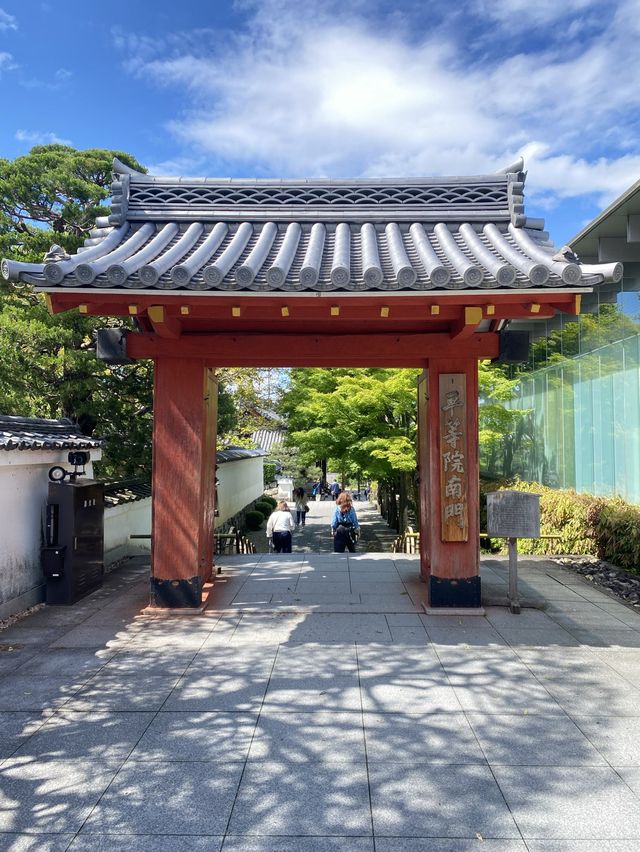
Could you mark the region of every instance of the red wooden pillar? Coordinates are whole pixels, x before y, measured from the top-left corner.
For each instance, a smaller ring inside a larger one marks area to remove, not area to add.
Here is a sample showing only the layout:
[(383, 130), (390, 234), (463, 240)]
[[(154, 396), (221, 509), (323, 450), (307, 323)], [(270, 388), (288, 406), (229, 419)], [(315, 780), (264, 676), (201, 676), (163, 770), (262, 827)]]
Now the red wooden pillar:
[(202, 603), (202, 586), (212, 576), (215, 485), (215, 461), (217, 406), (217, 384), (213, 371), (200, 360), (183, 358), (159, 358), (155, 361), (154, 388), (152, 549), (151, 605), (162, 607), (197, 607)]
[(421, 496), (421, 574), (428, 583), (430, 607), (480, 607), (479, 544), (479, 481), (477, 360), (471, 356), (452, 359), (429, 359), (428, 368), (418, 387), (420, 488)]

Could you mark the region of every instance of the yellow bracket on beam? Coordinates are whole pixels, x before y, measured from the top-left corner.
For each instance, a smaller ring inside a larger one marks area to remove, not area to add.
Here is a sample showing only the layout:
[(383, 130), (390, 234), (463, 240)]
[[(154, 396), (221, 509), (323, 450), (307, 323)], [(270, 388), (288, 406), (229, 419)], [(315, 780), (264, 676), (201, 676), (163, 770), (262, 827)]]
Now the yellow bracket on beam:
[[(164, 306), (160, 305), (153, 305), (148, 308), (147, 311), (149, 319), (154, 323), (165, 323), (165, 310)], [(130, 311), (131, 313), (131, 308), (136, 306), (130, 306)], [(137, 313), (137, 307), (136, 310)]]
[(339, 316), (340, 314), (340, 307), (338, 306), (331, 306), (330, 311), (330, 315), (333, 316)]
[(464, 312), (464, 325), (477, 325), (483, 320), (483, 315), (482, 308), (477, 306), (472, 307), (465, 307)]

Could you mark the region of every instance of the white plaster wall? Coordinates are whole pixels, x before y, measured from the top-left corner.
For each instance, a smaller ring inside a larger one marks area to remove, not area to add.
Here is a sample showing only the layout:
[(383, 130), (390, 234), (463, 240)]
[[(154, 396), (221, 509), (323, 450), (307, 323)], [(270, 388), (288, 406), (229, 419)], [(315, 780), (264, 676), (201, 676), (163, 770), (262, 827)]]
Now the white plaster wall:
[[(48, 471), (51, 466), (58, 465), (68, 468), (68, 450), (58, 451), (0, 450), (0, 619), (43, 601), (44, 581), (40, 565), (40, 550), (43, 540), (43, 521), (49, 486)], [(101, 456), (100, 450), (91, 450), (92, 460), (99, 460)], [(85, 469), (89, 479), (93, 476), (93, 469), (90, 461)]]
[(219, 514), (216, 520), (216, 528), (264, 493), (263, 472), (264, 456), (254, 457), (225, 462), (216, 467), (216, 475), (219, 481), (217, 489)]
[(149, 497), (135, 502), (105, 507), (104, 522), (104, 559), (106, 567), (126, 556), (130, 556), (150, 553), (151, 547), (151, 538), (141, 539), (131, 539), (130, 535), (151, 535), (151, 509), (152, 501)]

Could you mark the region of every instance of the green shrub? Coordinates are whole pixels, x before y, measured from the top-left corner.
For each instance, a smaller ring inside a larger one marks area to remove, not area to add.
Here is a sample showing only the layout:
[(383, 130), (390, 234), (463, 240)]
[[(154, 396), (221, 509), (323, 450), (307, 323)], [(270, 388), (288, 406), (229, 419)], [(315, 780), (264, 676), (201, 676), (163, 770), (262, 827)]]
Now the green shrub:
[(264, 520), (264, 517), (262, 513), (258, 511), (251, 510), (245, 514), (245, 522), (247, 529), (251, 531), (255, 531), (259, 530)]
[(598, 557), (614, 564), (621, 568), (640, 574), (640, 509), (617, 499), (602, 502), (598, 512), (594, 512), (594, 520), (597, 532)]
[(255, 503), (254, 507), (254, 511), (261, 513), (265, 519), (269, 517), (272, 512), (274, 507), (268, 502), (261, 499)]
[[(547, 555), (570, 554), (595, 556), (634, 573), (640, 574), (640, 507), (629, 504), (619, 498), (604, 498), (568, 490), (552, 489), (539, 484), (516, 481), (511, 483), (481, 482), (481, 516), (486, 517), (486, 492), (507, 489), (540, 494), (541, 535), (555, 536), (550, 539), (522, 539), (517, 543), (520, 553)], [(492, 539), (491, 543), (506, 548), (504, 540)]]
[(276, 475), (276, 466), (274, 463), (266, 462), (263, 467), (263, 479), (265, 486), (266, 486), (275, 481)]
[(269, 503), (269, 505), (273, 508), (271, 509), (275, 509), (277, 505), (277, 500), (271, 496), (266, 494), (264, 494), (259, 498), (259, 502)]

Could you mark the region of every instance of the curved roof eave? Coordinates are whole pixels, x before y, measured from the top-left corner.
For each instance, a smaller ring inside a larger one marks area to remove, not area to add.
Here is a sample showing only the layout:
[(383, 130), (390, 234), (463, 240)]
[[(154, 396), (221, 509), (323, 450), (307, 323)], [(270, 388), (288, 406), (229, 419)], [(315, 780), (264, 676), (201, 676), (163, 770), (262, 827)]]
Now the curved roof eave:
[(72, 257), (59, 253), (43, 264), (26, 264), (4, 259), (1, 273), (9, 280), (23, 280), (44, 291), (89, 287), (104, 291), (236, 293), (305, 295), (339, 291), (353, 294), (452, 291), (533, 290), (540, 288), (590, 287), (622, 278), (622, 264), (582, 265), (567, 246), (557, 249), (549, 239), (543, 221), (525, 216), (523, 198), (525, 177), (522, 160), (498, 174), (469, 177), (333, 180), (274, 180), (165, 178), (143, 175), (115, 161), (112, 215), (98, 219), (84, 246)]

